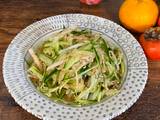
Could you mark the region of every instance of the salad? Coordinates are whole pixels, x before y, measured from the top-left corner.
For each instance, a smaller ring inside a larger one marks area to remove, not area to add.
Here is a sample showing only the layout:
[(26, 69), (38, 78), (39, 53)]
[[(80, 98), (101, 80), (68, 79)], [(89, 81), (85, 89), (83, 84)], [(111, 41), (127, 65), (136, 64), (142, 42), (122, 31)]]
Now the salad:
[(103, 38), (101, 34), (93, 32), (89, 29), (83, 29), (76, 27), (68, 27), (70, 28), (65, 28), (61, 31), (57, 33), (53, 36), (47, 39), (38, 49), (34, 50), (32, 48), (28, 51), (32, 59), (27, 61), (27, 70), (28, 76), (39, 91), (48, 97), (56, 101), (67, 104), (71, 105), (80, 106), (87, 105), (99, 102), (103, 99), (107, 97), (113, 96), (119, 92), (123, 82), (123, 78), (125, 73), (125, 69), (124, 56), (122, 52), (118, 47), (111, 45)]

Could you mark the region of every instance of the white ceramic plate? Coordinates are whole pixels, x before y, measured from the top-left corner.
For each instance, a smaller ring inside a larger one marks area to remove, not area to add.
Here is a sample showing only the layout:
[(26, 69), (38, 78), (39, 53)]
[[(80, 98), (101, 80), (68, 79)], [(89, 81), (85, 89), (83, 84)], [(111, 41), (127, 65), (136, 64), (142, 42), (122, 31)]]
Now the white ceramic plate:
[[(3, 70), (4, 80), (7, 87), (10, 93), (17, 103), (21, 106), (26, 110), (39, 118), (46, 120), (106, 120), (111, 119), (119, 115), (133, 105), (141, 94), (145, 86), (147, 80), (148, 72), (148, 67), (146, 58), (143, 51), (141, 47), (134, 37), (122, 27), (111, 21), (106, 19), (91, 15), (81, 14), (64, 14), (47, 18), (32, 24), (20, 32), (12, 41), (7, 50), (5, 54), (3, 65)], [(52, 33), (65, 27), (71, 26), (75, 25), (80, 27), (87, 28), (103, 33), (110, 41), (115, 43), (120, 46), (124, 53), (126, 57), (127, 71), (126, 75), (126, 79), (119, 94), (108, 99), (100, 103), (94, 105), (83, 107), (74, 107), (58, 104), (50, 100), (37, 91), (30, 81), (26, 76), (25, 66), (24, 62), (26, 54), (28, 49), (36, 44), (40, 41), (46, 36)]]

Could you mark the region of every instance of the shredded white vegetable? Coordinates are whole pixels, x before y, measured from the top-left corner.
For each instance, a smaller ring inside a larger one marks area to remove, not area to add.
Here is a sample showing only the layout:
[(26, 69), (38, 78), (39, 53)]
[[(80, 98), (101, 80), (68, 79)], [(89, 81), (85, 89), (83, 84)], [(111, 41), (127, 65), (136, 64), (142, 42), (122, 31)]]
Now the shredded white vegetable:
[(91, 104), (98, 102), (100, 102), (103, 98), (112, 96), (118, 93), (122, 85), (125, 72), (124, 56), (120, 49), (115, 46), (108, 44), (104, 38), (100, 34), (94, 33), (88, 29), (83, 29), (76, 27), (70, 27), (72, 28), (67, 28), (60, 32), (49, 38), (41, 45), (37, 51), (35, 50), (29, 49), (29, 52), (33, 60), (33, 61), (28, 67), (28, 76), (32, 81), (39, 91), (53, 100), (67, 104), (79, 106)]

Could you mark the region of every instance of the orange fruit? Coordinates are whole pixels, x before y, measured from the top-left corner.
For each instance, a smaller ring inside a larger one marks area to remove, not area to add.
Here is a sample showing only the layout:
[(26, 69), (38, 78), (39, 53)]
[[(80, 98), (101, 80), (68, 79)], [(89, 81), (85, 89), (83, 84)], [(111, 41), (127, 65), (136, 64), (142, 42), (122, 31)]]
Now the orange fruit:
[(155, 25), (156, 21), (157, 21), (158, 15), (159, 10), (157, 4), (152, 0), (125, 0), (121, 6), (119, 12), (119, 17), (121, 22), (126, 28), (131, 30), (134, 31), (139, 32), (143, 32), (147, 29), (154, 25)]

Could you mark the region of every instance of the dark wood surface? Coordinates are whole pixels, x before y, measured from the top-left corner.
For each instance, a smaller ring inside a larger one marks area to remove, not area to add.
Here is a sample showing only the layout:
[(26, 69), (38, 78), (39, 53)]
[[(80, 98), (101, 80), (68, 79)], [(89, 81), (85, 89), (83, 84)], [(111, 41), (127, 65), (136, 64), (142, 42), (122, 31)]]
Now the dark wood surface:
[[(0, 120), (39, 120), (29, 113), (22, 109), (19, 105), (15, 103), (14, 99), (11, 97), (6, 88), (3, 80), (2, 71), (2, 67), (3, 57), (8, 45), (17, 33), (27, 26), (34, 22), (47, 17), (52, 16), (59, 14), (70, 13), (84, 13), (91, 14), (103, 17), (112, 20), (120, 25), (118, 17), (118, 11), (119, 7), (124, 0), (104, 0), (100, 5), (96, 6), (87, 6), (79, 3), (79, 0), (0, 0)], [(148, 61), (149, 67), (149, 76), (148, 81), (143, 93), (138, 101), (128, 110), (124, 113), (114, 119), (115, 120), (160, 120), (160, 62)], [(133, 34), (137, 37), (139, 34)]]

